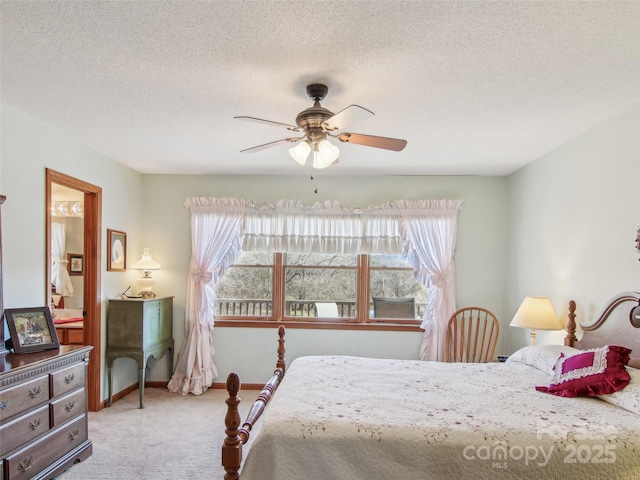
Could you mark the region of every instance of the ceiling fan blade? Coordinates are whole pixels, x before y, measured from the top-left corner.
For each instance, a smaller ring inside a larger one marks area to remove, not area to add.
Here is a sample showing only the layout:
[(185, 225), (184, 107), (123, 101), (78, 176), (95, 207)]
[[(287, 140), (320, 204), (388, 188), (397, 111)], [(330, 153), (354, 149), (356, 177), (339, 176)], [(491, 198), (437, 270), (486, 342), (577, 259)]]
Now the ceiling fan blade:
[(286, 143), (294, 143), (305, 138), (303, 137), (297, 138), (296, 136), (292, 138), (287, 138), (268, 143), (249, 148), (247, 149), (241, 150), (241, 153), (252, 153), (270, 148), (279, 145)]
[(359, 121), (368, 119), (374, 116), (374, 113), (364, 108), (357, 105), (350, 105), (326, 120), (322, 125), (326, 130), (333, 131), (342, 129)]
[(300, 129), (296, 126), (268, 120), (256, 118), (257, 117), (241, 116), (235, 116), (234, 119), (238, 119), (271, 125), (286, 128), (291, 131), (300, 131)]
[(402, 151), (407, 144), (406, 140), (385, 137), (365, 135), (354, 133), (343, 133), (336, 136), (341, 141), (347, 143), (351, 143), (390, 150), (397, 151)]

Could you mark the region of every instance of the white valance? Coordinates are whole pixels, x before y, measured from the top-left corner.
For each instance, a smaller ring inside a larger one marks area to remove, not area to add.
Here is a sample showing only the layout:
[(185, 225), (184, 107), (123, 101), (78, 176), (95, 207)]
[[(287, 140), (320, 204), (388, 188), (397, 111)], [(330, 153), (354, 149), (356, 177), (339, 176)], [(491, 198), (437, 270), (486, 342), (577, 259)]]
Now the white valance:
[(296, 200), (282, 200), (274, 204), (257, 204), (248, 200), (227, 198), (191, 198), (184, 203), (193, 212), (240, 213), (243, 217), (243, 236), (241, 242), (243, 251), (335, 253), (339, 254), (378, 253), (407, 253), (406, 237), (403, 242), (403, 221), (408, 219), (455, 215), (461, 207), (460, 200), (424, 200), (414, 201), (400, 200), (363, 208), (347, 208), (334, 201), (318, 202), (312, 205), (306, 205)]

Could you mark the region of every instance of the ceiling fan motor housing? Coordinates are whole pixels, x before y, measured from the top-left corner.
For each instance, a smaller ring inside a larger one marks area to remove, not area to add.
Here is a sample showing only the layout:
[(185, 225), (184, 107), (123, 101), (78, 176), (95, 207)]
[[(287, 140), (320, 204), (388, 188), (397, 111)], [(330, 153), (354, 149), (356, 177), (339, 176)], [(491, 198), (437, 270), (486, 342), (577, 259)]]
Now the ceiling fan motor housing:
[(328, 87), (321, 84), (311, 84), (306, 87), (307, 94), (314, 102), (313, 107), (308, 108), (299, 113), (296, 118), (296, 123), (299, 128), (307, 133), (307, 137), (310, 142), (318, 142), (326, 138), (326, 132), (322, 125), (327, 119), (332, 117), (334, 113), (319, 104), (326, 96), (328, 92)]
[(296, 118), (296, 123), (299, 128), (307, 133), (308, 139), (313, 142), (321, 140), (326, 136), (325, 131), (321, 124), (334, 115), (333, 113), (316, 102), (313, 107), (308, 108), (298, 114)]

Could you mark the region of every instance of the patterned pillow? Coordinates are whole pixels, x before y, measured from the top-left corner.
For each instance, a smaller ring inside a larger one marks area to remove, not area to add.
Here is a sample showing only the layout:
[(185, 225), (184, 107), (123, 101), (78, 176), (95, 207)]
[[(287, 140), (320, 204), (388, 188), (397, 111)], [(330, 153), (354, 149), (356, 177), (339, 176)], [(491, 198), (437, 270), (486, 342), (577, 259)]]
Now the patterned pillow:
[(613, 404), (631, 412), (640, 415), (640, 370), (628, 367), (626, 367), (631, 379), (628, 385), (622, 390), (609, 394), (600, 395), (599, 398), (609, 403)]
[(561, 345), (535, 345), (521, 348), (511, 355), (506, 361), (507, 363), (512, 362), (524, 363), (551, 375), (555, 374), (553, 369), (561, 354), (569, 356), (582, 352), (572, 347)]
[(564, 397), (594, 396), (616, 392), (626, 386), (630, 380), (630, 376), (625, 367), (628, 361), (631, 350), (618, 346), (606, 346), (600, 348), (592, 349), (567, 357), (562, 354), (554, 367), (554, 372), (550, 386), (536, 386), (536, 390)]

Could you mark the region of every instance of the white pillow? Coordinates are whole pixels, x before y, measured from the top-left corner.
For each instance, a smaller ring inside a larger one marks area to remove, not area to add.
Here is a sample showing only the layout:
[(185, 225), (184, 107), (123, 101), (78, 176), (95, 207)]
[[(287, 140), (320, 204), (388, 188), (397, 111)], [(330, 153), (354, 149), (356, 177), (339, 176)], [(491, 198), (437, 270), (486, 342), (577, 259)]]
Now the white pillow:
[(579, 349), (563, 345), (535, 345), (521, 348), (511, 355), (505, 362), (516, 362), (526, 364), (543, 371), (551, 375), (555, 374), (553, 368), (560, 357), (561, 353), (568, 357), (581, 352)]
[(613, 404), (631, 412), (640, 415), (640, 370), (626, 366), (626, 369), (631, 378), (629, 384), (623, 389), (613, 393), (600, 395), (598, 397), (607, 402)]

